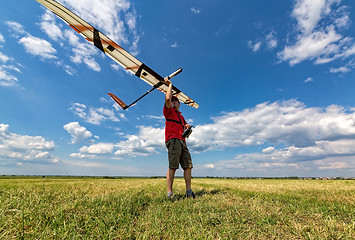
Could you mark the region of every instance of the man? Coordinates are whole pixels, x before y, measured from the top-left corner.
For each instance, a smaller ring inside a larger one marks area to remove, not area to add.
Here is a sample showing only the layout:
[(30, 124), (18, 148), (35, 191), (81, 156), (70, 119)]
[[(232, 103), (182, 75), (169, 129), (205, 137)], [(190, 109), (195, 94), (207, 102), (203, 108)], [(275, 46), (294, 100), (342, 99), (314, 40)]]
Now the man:
[(172, 83), (166, 78), (165, 80), (169, 87), (165, 97), (165, 104), (163, 109), (163, 113), (166, 120), (165, 125), (165, 138), (166, 146), (168, 150), (169, 168), (167, 174), (167, 195), (169, 198), (173, 198), (173, 183), (176, 170), (178, 169), (180, 164), (184, 171), (184, 176), (186, 187), (186, 196), (195, 198), (195, 194), (193, 192), (191, 188), (191, 171), (193, 166), (192, 163), (191, 156), (187, 147), (185, 139), (182, 135), (183, 131), (187, 128), (191, 127), (185, 120), (180, 111), (179, 112), (180, 103), (177, 97), (172, 95)]

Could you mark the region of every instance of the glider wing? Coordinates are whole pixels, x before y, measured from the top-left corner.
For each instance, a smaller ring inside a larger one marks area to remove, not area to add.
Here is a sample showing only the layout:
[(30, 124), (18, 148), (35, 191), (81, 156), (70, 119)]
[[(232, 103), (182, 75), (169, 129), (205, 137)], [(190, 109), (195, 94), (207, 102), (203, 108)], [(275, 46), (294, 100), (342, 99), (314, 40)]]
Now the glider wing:
[[(128, 71), (145, 81), (147, 83), (165, 93), (166, 93), (168, 87), (164, 80), (164, 78), (147, 66), (102, 33), (75, 14), (59, 3), (53, 0), (35, 0), (49, 9), (65, 22), (77, 32), (120, 65)], [(180, 101), (192, 107), (198, 108), (200, 106), (174, 86), (173, 89), (173, 95), (177, 96)]]

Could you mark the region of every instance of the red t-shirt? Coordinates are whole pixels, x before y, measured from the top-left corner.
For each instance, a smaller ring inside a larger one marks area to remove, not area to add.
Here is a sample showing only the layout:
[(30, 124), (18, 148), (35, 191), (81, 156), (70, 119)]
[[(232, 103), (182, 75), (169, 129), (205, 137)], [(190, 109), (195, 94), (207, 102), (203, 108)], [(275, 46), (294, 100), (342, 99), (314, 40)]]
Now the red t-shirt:
[[(164, 103), (163, 113), (166, 120), (167, 119), (165, 123), (165, 142), (166, 142), (171, 139), (174, 138), (180, 139), (185, 141), (185, 138), (181, 136), (184, 130), (183, 124), (185, 126), (186, 122), (184, 118), (181, 114), (182, 113), (172, 107), (168, 108), (167, 109)], [(177, 122), (181, 122), (182, 124), (181, 124)]]

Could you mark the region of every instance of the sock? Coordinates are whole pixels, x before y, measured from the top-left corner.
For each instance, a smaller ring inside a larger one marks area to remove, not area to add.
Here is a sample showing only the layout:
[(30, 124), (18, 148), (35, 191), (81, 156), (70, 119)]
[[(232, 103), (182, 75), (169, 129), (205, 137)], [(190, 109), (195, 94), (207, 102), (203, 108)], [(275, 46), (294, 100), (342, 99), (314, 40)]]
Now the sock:
[(186, 190), (186, 194), (188, 195), (192, 195), (192, 189), (188, 190)]
[(173, 195), (173, 192), (168, 192), (167, 195), (169, 197)]

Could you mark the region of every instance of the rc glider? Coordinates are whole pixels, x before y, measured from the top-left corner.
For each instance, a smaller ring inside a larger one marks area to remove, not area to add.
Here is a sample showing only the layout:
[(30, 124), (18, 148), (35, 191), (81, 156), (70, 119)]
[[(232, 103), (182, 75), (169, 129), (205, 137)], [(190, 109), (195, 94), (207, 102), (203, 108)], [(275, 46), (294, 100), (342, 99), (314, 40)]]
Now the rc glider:
[[(152, 86), (154, 87), (133, 102), (128, 105), (112, 93), (108, 93), (116, 103), (124, 109), (127, 109), (155, 89), (157, 89), (164, 93), (168, 90), (168, 86), (165, 82), (163, 77), (147, 66), (102, 33), (75, 14), (59, 3), (53, 0), (35, 0), (50, 10), (77, 32), (87, 40), (93, 44), (104, 53), (124, 68)], [(199, 105), (195, 102), (177, 88), (173, 86), (172, 94), (178, 98), (181, 102), (198, 109)], [(167, 77), (169, 79), (181, 73), (182, 69), (180, 68)]]

